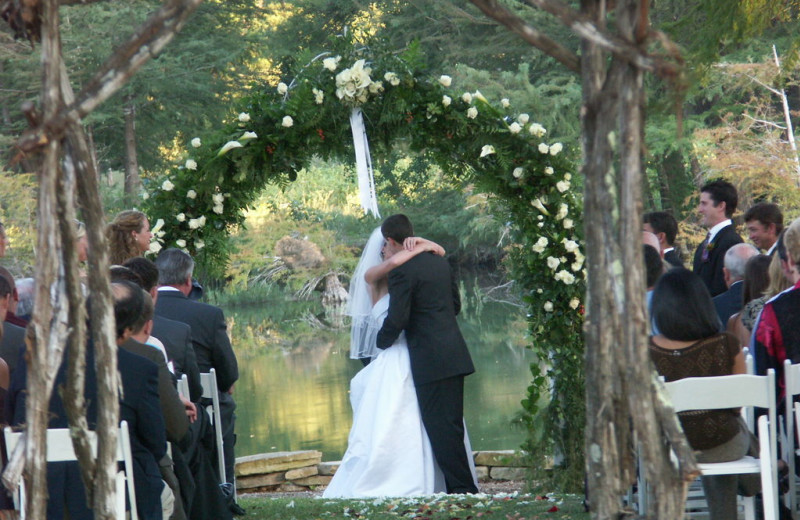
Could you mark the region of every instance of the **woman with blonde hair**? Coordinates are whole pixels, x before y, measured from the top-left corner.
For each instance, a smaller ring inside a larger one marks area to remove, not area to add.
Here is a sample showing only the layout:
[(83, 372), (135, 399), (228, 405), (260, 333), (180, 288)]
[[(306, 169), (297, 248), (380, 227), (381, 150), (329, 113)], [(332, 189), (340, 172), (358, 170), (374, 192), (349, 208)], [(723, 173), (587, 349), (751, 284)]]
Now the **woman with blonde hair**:
[(141, 256), (149, 249), (151, 240), (153, 235), (150, 229), (149, 221), (144, 213), (136, 210), (126, 210), (119, 213), (107, 227), (106, 234), (109, 243), (110, 265), (121, 265), (130, 258)]

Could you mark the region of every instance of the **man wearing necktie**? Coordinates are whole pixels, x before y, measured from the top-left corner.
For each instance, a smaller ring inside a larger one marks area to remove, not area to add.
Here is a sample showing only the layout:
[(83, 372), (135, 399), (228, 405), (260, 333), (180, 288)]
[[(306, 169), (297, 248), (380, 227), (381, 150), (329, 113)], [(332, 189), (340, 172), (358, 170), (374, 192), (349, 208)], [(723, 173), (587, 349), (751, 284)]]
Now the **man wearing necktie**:
[(725, 292), (727, 288), (724, 278), (723, 269), (724, 257), (727, 250), (734, 245), (743, 242), (742, 238), (737, 234), (731, 219), (737, 207), (738, 199), (736, 188), (729, 182), (722, 180), (715, 180), (704, 185), (701, 190), (698, 212), (701, 217), (703, 226), (708, 229), (707, 237), (698, 247), (694, 254), (693, 271), (699, 275), (709, 290), (712, 297)]

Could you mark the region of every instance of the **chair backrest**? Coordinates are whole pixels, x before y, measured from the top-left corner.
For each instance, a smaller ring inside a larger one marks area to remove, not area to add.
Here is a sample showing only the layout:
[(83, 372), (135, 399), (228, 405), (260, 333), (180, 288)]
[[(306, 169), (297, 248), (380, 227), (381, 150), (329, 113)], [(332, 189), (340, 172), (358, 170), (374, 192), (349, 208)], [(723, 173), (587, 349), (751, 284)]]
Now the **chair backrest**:
[[(131, 519), (138, 519), (133, 472), (133, 462), (128, 425), (127, 421), (121, 421), (118, 433), (116, 462), (123, 462), (125, 466), (124, 473), (117, 474), (117, 518), (125, 519), (125, 491), (127, 487), (131, 508)], [(77, 461), (69, 429), (62, 429), (48, 429), (46, 442), (47, 450), (46, 458), (47, 462)], [(5, 427), (4, 434), (7, 456), (10, 458), (22, 437), (23, 433), (14, 431), (9, 427)], [(95, 458), (97, 453), (97, 437), (95, 431), (89, 431), (89, 441)], [(19, 509), (24, 510), (24, 487), (21, 492), (23, 499)]]
[(670, 394), (673, 406), (677, 412), (692, 410), (704, 410), (746, 407), (758, 407), (767, 409), (769, 424), (769, 438), (773, 461), (777, 461), (777, 425), (775, 373), (774, 369), (769, 369), (766, 376), (743, 374), (723, 376), (686, 378), (664, 384)]
[(188, 381), (188, 378), (186, 374), (183, 374), (177, 382), (177, 390), (179, 395), (189, 400), (190, 396)]
[(200, 373), (201, 384), (203, 389), (203, 398), (211, 399), (212, 403), (210, 414), (214, 423), (216, 440), (220, 483), (226, 482), (225, 473), (225, 465), (223, 444), (221, 418), (218, 388), (215, 369), (212, 367), (208, 373)]

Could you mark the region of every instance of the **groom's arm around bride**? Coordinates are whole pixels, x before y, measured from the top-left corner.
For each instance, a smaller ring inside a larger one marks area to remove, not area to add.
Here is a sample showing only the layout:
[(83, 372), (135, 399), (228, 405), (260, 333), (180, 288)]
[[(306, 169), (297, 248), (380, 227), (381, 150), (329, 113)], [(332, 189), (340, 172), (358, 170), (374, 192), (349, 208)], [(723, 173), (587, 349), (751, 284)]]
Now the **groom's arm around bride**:
[[(445, 259), (433, 254), (424, 253), (416, 256), (389, 273), (388, 282), (390, 298), (388, 314), (377, 337), (377, 347), (383, 349), (390, 347), (402, 331), (406, 333), (412, 372), (423, 421), (437, 461), (445, 476), (448, 492), (453, 493), (478, 492), (470, 470), (464, 443), (463, 412), (463, 377), (474, 372), (474, 366), (456, 321), (456, 314), (460, 308), (460, 302), (449, 264)], [(411, 224), (405, 215), (393, 215), (385, 220), (382, 226), (388, 252), (392, 253), (402, 248), (403, 241), (414, 233)]]

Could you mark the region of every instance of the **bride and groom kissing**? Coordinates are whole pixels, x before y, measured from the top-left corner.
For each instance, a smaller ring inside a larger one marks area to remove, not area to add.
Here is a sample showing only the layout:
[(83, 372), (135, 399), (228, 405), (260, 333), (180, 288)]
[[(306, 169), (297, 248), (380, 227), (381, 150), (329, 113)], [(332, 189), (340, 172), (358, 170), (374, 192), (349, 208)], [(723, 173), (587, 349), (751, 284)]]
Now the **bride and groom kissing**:
[(352, 318), (351, 335), (351, 359), (372, 359), (351, 381), (351, 402), (353, 410), (353, 423), (348, 440), (348, 448), (338, 469), (324, 493), (324, 497), (367, 497), (428, 495), (439, 492), (456, 493), (477, 493), (475, 470), (463, 417), (464, 377), (474, 372), (472, 361), (456, 321), (460, 306), (458, 288), (442, 248), (433, 242), (414, 236), (412, 222), (404, 215), (394, 215), (387, 218), (371, 235), (351, 280), (348, 313)]

